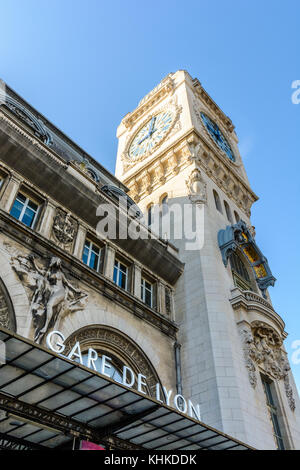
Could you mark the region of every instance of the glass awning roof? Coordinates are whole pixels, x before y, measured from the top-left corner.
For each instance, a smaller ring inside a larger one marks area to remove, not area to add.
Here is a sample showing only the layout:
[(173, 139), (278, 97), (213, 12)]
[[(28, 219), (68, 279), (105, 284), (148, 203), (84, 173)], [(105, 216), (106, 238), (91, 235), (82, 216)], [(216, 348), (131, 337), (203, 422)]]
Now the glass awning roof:
[(95, 442), (102, 442), (112, 436), (127, 441), (140, 448), (151, 450), (200, 450), (204, 449), (219, 450), (247, 450), (252, 448), (235, 439), (138, 392), (128, 388), (92, 370), (73, 362), (5, 329), (0, 328), (0, 341), (5, 342), (6, 362), (0, 366), (0, 443), (6, 439), (37, 448), (55, 448), (68, 442), (75, 436)]

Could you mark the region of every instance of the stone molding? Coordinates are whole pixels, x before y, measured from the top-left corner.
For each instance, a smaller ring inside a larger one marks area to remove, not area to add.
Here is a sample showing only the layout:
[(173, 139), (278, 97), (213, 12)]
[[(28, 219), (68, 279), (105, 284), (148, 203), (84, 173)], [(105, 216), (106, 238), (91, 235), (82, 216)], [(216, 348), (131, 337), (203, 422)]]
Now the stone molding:
[(274, 324), (275, 324), (284, 339), (288, 336), (287, 335), (284, 330), (285, 324), (281, 317), (276, 312), (273, 308), (271, 304), (261, 296), (251, 291), (242, 291), (237, 287), (231, 290), (233, 296), (229, 299), (233, 309), (237, 311), (240, 309), (244, 310), (246, 313), (251, 311), (258, 312), (263, 315), (267, 318)]
[[(169, 99), (170, 100), (158, 109), (156, 109), (150, 113), (147, 117), (144, 117), (143, 121), (139, 125), (134, 127), (131, 133), (130, 131), (126, 137), (126, 139), (123, 153), (121, 155), (121, 159), (123, 162), (125, 172), (132, 166), (138, 162), (147, 159), (151, 155), (158, 150), (158, 149), (165, 141), (169, 136), (177, 123), (182, 110), (182, 106), (177, 105), (177, 101), (176, 96)], [(161, 140), (151, 149), (142, 155), (138, 157), (132, 158), (129, 157), (128, 153), (131, 143), (135, 136), (152, 117), (160, 113), (169, 111), (172, 115), (172, 122), (168, 130)]]
[[(249, 217), (251, 213), (251, 206), (258, 198), (237, 172), (235, 168), (228, 163), (228, 158), (224, 156), (216, 150), (212, 150), (203, 139), (203, 136), (198, 135), (197, 131), (193, 130), (172, 146), (167, 149), (162, 153), (158, 153), (146, 166), (139, 169), (130, 177), (124, 178), (124, 182), (129, 188), (131, 197), (137, 202), (149, 194), (158, 187), (161, 186), (161, 180), (165, 182), (171, 179), (184, 169), (192, 164), (196, 165), (200, 169)], [(158, 178), (155, 170), (158, 160), (162, 166), (163, 172)]]
[(160, 383), (159, 378), (153, 366), (140, 347), (125, 334), (111, 327), (102, 325), (89, 325), (78, 330), (72, 333), (67, 339), (65, 343), (68, 351), (70, 351), (77, 341), (80, 343), (82, 349), (91, 347), (95, 349), (103, 349), (109, 352), (115, 353), (117, 357), (124, 360), (124, 364), (129, 366), (137, 373), (141, 373), (147, 377), (147, 383), (151, 396), (155, 397), (156, 384)]
[(153, 107), (155, 105), (167, 96), (173, 93), (174, 89), (174, 81), (171, 77), (171, 74), (170, 74), (162, 80), (159, 85), (146, 95), (140, 102), (137, 108), (133, 111), (129, 113), (123, 118), (122, 122), (129, 131), (133, 127), (134, 123)]
[(50, 254), (61, 258), (69, 275), (110, 300), (115, 302), (135, 316), (145, 321), (172, 339), (176, 339), (176, 335), (178, 330), (178, 326), (166, 316), (149, 308), (132, 294), (122, 289), (103, 275), (88, 267), (80, 260), (47, 238), (27, 227), (4, 212), (0, 210), (0, 231), (5, 231), (5, 233), (17, 242), (38, 255), (43, 258), (47, 258)]
[(287, 399), (290, 408), (293, 412), (295, 409), (295, 401), (293, 397), (293, 391), (289, 379), (290, 366), (286, 353), (283, 349), (283, 339), (274, 329), (264, 322), (260, 321), (255, 321), (248, 325), (244, 322), (240, 326), (240, 331), (243, 347), (245, 365), (248, 371), (249, 381), (253, 388), (256, 388), (257, 382), (257, 376), (256, 372), (258, 367), (269, 377), (276, 381), (283, 380)]

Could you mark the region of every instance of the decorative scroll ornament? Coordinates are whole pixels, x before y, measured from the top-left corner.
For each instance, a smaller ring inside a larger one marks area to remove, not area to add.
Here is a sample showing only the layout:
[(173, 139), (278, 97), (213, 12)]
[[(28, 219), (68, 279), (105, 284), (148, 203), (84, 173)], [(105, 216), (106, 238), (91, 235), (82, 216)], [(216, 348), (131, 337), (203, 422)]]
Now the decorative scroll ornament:
[(75, 220), (71, 218), (70, 214), (65, 212), (61, 209), (57, 209), (57, 212), (53, 224), (53, 231), (57, 240), (64, 245), (68, 245), (73, 242), (77, 232), (77, 224)]
[(17, 273), (20, 279), (29, 292), (30, 303), (30, 310), (33, 320), (33, 324), (35, 329), (34, 340), (41, 343), (44, 336), (51, 327), (53, 329), (59, 317), (61, 318), (70, 313), (82, 310), (85, 308), (88, 298), (88, 294), (78, 289), (68, 280), (63, 271), (61, 259), (56, 257), (51, 258), (46, 268), (39, 266), (36, 261), (34, 255), (25, 256), (21, 254), (11, 257), (11, 264), (13, 268)]
[(295, 411), (295, 402), (291, 385), (290, 385), (288, 373), (290, 369), (289, 363), (285, 353), (282, 349), (282, 340), (274, 329), (262, 322), (256, 321), (251, 324), (251, 329), (243, 328), (241, 331), (243, 345), (245, 364), (248, 371), (249, 380), (253, 388), (257, 386), (256, 366), (258, 365), (266, 374), (276, 380), (284, 380), (285, 391), (291, 411)]
[(0, 89), (0, 106), (4, 105), (19, 119), (32, 129), (33, 133), (47, 145), (52, 145), (53, 141), (51, 136), (48, 130), (40, 119), (36, 118), (29, 110), (22, 105), (15, 99), (10, 96), (4, 91)]
[(207, 199), (206, 184), (203, 179), (200, 170), (196, 169), (194, 169), (191, 173), (188, 179), (186, 180), (186, 184), (188, 189), (189, 195), (191, 202), (198, 203), (206, 203)]
[(218, 234), (218, 241), (224, 265), (227, 266), (230, 254), (238, 249), (242, 251), (247, 258), (254, 272), (256, 279), (256, 281), (261, 291), (264, 298), (266, 298), (266, 291), (269, 286), (274, 286), (276, 279), (272, 274), (268, 262), (256, 244), (253, 235), (255, 234), (252, 227), (250, 232), (248, 225), (244, 221), (240, 220), (237, 224), (231, 226), (227, 226), (225, 230), (220, 230)]

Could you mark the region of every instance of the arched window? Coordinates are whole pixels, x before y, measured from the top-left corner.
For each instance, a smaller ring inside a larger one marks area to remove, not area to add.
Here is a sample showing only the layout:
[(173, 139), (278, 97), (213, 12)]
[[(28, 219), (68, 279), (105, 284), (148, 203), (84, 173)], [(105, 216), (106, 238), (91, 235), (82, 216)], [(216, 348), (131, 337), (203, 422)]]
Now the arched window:
[(238, 223), (240, 219), (239, 214), (235, 211), (234, 210), (234, 214), (235, 218), (237, 224)]
[(252, 285), (251, 279), (247, 268), (244, 262), (241, 258), (236, 252), (232, 252), (229, 258), (230, 260), (232, 271), (233, 278), (235, 285), (243, 290), (253, 290)]
[[(137, 388), (137, 377), (139, 373), (146, 376), (144, 389), (149, 396), (155, 397), (156, 393), (156, 384), (161, 382), (152, 364), (141, 348), (137, 344), (121, 331), (104, 325), (90, 325), (73, 332), (69, 338), (65, 341), (67, 356), (78, 340), (80, 344), (80, 349), (82, 354), (83, 364), (88, 367), (88, 354), (90, 347), (95, 351), (91, 353), (90, 359), (96, 358), (94, 364), (98, 372), (101, 373), (103, 362), (103, 354), (110, 359), (105, 359), (105, 373), (117, 382), (122, 382), (123, 378), (123, 367), (126, 366), (130, 368), (134, 375), (134, 383), (133, 388)], [(132, 378), (131, 374), (128, 370), (128, 382)], [(89, 367), (93, 370), (93, 365), (90, 360)]]
[(213, 192), (215, 203), (216, 209), (221, 213), (222, 213), (222, 209), (220, 199), (218, 194), (214, 189)]
[(164, 215), (168, 213), (168, 196), (166, 195), (162, 198), (161, 203), (161, 207), (162, 215)]
[(227, 202), (228, 201), (224, 201), (224, 205), (226, 213), (227, 218), (230, 223), (233, 224), (233, 221), (231, 211), (229, 206)]
[(147, 222), (148, 226), (152, 226), (151, 225), (153, 221), (153, 204), (151, 204), (148, 206), (147, 213)]

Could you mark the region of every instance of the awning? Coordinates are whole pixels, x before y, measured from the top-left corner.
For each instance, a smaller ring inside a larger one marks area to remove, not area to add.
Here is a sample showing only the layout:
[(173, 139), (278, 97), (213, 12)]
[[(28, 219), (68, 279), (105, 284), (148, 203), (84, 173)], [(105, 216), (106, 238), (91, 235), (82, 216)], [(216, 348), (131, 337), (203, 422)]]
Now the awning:
[(138, 448), (149, 450), (249, 450), (251, 447), (203, 423), (189, 417), (155, 400), (115, 382), (92, 370), (71, 361), (5, 329), (0, 328), (0, 340), (5, 343), (6, 361), (0, 368), (0, 448), (24, 448), (41, 449), (58, 448), (76, 437), (94, 442), (106, 442), (112, 437), (116, 440), (129, 442)]

